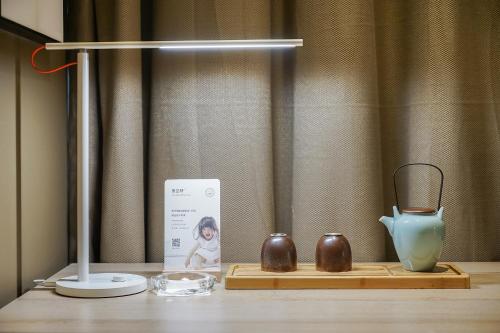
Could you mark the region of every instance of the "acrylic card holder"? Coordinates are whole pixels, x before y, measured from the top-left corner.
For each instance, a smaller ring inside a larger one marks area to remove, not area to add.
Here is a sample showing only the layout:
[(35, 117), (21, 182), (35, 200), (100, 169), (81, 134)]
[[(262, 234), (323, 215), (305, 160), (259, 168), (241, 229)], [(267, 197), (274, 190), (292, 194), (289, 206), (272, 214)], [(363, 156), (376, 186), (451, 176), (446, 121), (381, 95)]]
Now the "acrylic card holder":
[(208, 273), (220, 280), (221, 274), (221, 260), (220, 239), (221, 235), (220, 212), (220, 181), (216, 179), (170, 179), (165, 181), (164, 238), (164, 272)]

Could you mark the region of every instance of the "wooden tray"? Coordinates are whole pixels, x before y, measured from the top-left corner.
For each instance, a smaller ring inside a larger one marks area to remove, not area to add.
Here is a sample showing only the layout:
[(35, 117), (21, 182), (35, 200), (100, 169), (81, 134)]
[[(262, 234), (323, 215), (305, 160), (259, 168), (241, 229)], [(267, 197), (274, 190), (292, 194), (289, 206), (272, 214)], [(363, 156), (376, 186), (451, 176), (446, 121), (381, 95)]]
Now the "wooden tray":
[(260, 268), (260, 264), (238, 264), (230, 266), (225, 279), (225, 289), (470, 289), (470, 276), (454, 264), (448, 263), (439, 263), (433, 272), (408, 272), (398, 263), (387, 264), (369, 263), (354, 263), (352, 271), (339, 273), (317, 272), (314, 264), (299, 264), (296, 272), (281, 273), (263, 272)]

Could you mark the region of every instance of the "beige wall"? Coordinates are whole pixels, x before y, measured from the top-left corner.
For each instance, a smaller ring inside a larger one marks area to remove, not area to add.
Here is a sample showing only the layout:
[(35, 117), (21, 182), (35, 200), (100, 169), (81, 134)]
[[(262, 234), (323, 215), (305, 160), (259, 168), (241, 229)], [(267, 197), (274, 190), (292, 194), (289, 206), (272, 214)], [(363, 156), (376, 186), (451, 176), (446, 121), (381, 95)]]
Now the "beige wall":
[[(0, 286), (0, 307), (17, 296), (18, 291), (24, 292), (33, 286), (32, 279), (47, 277), (67, 264), (66, 137), (65, 80), (64, 72), (51, 75), (40, 75), (31, 70), (30, 55), (36, 44), (0, 31), (0, 123)], [(40, 66), (51, 67), (64, 62), (64, 54), (60, 52), (45, 53), (40, 56)]]
[(15, 62), (15, 39), (0, 33), (0, 42), (2, 46), (0, 49), (0, 286), (0, 307), (8, 301), (16, 297), (17, 291), (17, 266), (16, 219), (17, 221), (16, 206), (16, 97)]

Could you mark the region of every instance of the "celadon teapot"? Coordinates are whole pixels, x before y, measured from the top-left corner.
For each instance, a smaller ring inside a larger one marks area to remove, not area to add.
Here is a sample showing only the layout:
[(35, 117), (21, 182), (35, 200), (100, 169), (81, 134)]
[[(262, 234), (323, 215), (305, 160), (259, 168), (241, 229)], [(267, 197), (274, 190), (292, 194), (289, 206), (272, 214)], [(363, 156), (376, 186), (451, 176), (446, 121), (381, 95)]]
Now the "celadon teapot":
[[(412, 271), (432, 271), (440, 257), (442, 250), (445, 233), (445, 228), (443, 220), (443, 207), (440, 206), (441, 202), (444, 176), (442, 171), (435, 165), (424, 163), (410, 163), (399, 167), (394, 172), (393, 176), (396, 204), (393, 208), (394, 217), (388, 217), (384, 216), (379, 219), (387, 228), (392, 237), (396, 251), (400, 261), (405, 269)], [(441, 177), (441, 181), (438, 205), (438, 211), (432, 208), (411, 207), (402, 209), (400, 214), (400, 208), (397, 194), (396, 177), (399, 170), (410, 165), (419, 165), (430, 166), (437, 169), (440, 173)]]

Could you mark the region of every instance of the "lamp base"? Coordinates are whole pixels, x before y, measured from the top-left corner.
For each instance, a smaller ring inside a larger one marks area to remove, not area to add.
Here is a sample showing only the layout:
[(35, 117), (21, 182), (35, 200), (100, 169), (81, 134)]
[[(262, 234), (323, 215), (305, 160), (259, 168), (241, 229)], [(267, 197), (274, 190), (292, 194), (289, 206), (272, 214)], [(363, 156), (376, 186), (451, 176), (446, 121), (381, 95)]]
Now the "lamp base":
[(89, 274), (89, 280), (85, 282), (78, 281), (78, 275), (70, 276), (56, 281), (56, 292), (60, 295), (83, 298), (94, 298), (113, 297), (129, 295), (139, 293), (143, 291), (147, 288), (147, 281), (145, 277), (139, 275), (120, 273), (95, 273), (93, 274)]

